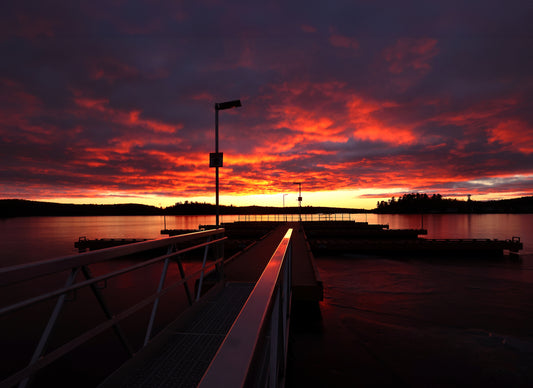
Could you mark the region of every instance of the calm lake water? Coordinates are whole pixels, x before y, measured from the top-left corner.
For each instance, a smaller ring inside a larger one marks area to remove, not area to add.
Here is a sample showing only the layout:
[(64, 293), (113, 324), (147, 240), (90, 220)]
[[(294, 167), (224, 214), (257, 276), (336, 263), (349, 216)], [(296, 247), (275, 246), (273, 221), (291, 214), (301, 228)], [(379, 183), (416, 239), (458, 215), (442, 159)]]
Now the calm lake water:
[[(74, 244), (82, 235), (90, 239), (103, 238), (154, 238), (163, 237), (159, 232), (166, 227), (170, 229), (197, 229), (199, 225), (215, 224), (215, 216), (101, 216), (99, 217), (37, 217), (0, 219), (0, 266), (7, 266), (32, 261), (37, 261), (77, 253)], [(391, 229), (423, 227), (428, 230), (427, 238), (471, 238), (510, 239), (514, 236), (520, 236), (524, 244), (524, 253), (533, 253), (533, 215), (500, 214), (478, 215), (398, 215), (353, 214), (351, 215), (335, 215), (336, 219), (350, 219), (361, 222), (366, 221), (373, 224), (388, 224)], [(235, 220), (274, 220), (284, 216), (224, 216), (220, 222), (231, 222)], [(321, 219), (325, 218), (322, 214)]]
[[(519, 235), (524, 245), (520, 260), (438, 259), (419, 257), (413, 260), (353, 254), (333, 257), (320, 256), (315, 259), (324, 284), (324, 301), (320, 303), (318, 314), (294, 313), (291, 331), (291, 351), (289, 365), (288, 386), (310, 386), (315, 387), (388, 385), (418, 387), (441, 386), (533, 386), (533, 228), (533, 215), (417, 215), (393, 215), (357, 214), (336, 217), (387, 225), (391, 228), (426, 228), (428, 238), (472, 238), (509, 239)], [(196, 229), (200, 225), (215, 223), (214, 216), (43, 217), (6, 219), (0, 221), (0, 267), (78, 253), (73, 244), (79, 237), (96, 238), (159, 238), (161, 228)], [(102, 338), (107, 357), (99, 356), (75, 365), (76, 354), (60, 362), (43, 379), (56, 386), (70, 386), (69, 375), (63, 372), (66, 367), (78, 380), (80, 386), (93, 387), (124, 358), (114, 338)], [(13, 348), (33, 347), (45, 322), (38, 325), (16, 324), (0, 319), (1, 358), (13, 357)], [(160, 269), (156, 268), (125, 283), (109, 284), (106, 292), (112, 295), (127, 289), (126, 299), (133, 296), (150, 277), (157, 280)], [(88, 312), (73, 309), (64, 313), (60, 334), (90, 320)], [(276, 216), (247, 216), (247, 220), (274, 220)], [(95, 304), (92, 296), (80, 294), (77, 299)], [(222, 222), (231, 222), (245, 217), (223, 217)], [(17, 362), (27, 363), (27, 354), (19, 354)], [(32, 315), (22, 322), (37, 322)], [(132, 322), (132, 331), (138, 323)]]

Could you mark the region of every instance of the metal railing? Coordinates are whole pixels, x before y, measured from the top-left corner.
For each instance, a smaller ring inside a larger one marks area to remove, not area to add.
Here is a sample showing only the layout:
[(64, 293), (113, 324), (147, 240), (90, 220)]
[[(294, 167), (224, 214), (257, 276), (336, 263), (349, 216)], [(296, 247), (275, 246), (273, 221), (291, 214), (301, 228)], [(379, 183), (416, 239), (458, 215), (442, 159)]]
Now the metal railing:
[(283, 385), (286, 367), (291, 297), (291, 278), (292, 258), (291, 241), (292, 229), (289, 229), (270, 260), (236, 320), (200, 382), (199, 387), (205, 388), (214, 387), (241, 387), (246, 385), (275, 387)]
[(293, 222), (300, 221), (300, 216), (302, 221), (355, 221), (366, 217), (366, 214), (358, 213), (307, 213), (300, 214), (290, 214), (262, 214), (222, 216), (222, 222), (228, 219), (232, 221), (257, 222), (267, 221), (270, 222)]
[[(45, 301), (56, 300), (45, 328), (34, 350), (28, 365), (0, 382), (0, 387), (10, 387), (17, 384), (21, 387), (27, 386), (32, 376), (37, 372), (56, 360), (75, 349), (101, 333), (112, 328), (127, 352), (132, 356), (135, 351), (126, 337), (120, 325), (121, 321), (144, 308), (152, 308), (141, 348), (146, 345), (152, 336), (160, 298), (182, 284), (189, 304), (194, 303), (187, 282), (196, 279), (198, 287), (195, 299), (199, 299), (202, 293), (202, 284), (206, 271), (217, 271), (219, 280), (223, 275), (223, 252), (224, 228), (213, 230), (203, 231), (131, 244), (73, 255), (45, 261), (9, 267), (0, 268), (0, 285), (5, 291), (7, 287), (31, 281), (25, 289), (32, 289), (34, 280), (51, 275), (67, 274), (64, 286), (50, 290), (34, 290), (37, 294), (7, 306), (0, 308), (0, 318), (8, 318), (7, 316)], [(84, 333), (46, 353), (46, 349), (52, 333), (57, 325), (59, 316), (68, 298), (83, 288), (90, 288), (107, 319)], [(101, 284), (106, 285), (108, 280), (153, 265), (162, 265), (162, 268), (156, 292), (151, 294), (129, 307), (119, 312), (112, 312), (101, 291)], [(108, 271), (98, 276), (93, 276), (88, 266), (133, 255), (146, 254), (152, 252), (150, 258), (137, 261), (126, 267)], [(185, 274), (180, 255), (204, 247), (201, 269), (189, 274)], [(170, 263), (175, 261), (179, 268), (180, 280), (169, 283), (167, 275)], [(214, 246), (215, 255), (212, 261), (207, 261), (209, 246)], [(153, 258), (155, 250), (166, 250), (165, 254)], [(80, 273), (84, 279), (76, 281)]]

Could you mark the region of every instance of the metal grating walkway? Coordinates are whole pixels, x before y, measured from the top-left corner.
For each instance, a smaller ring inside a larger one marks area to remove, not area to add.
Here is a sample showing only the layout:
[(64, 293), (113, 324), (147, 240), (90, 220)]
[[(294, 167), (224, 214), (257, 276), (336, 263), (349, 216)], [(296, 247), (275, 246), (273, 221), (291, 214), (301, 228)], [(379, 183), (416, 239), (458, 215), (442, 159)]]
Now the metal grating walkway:
[(125, 364), (103, 382), (99, 387), (196, 387), (254, 287), (254, 283), (228, 283), (220, 292), (209, 297), (201, 309), (183, 324), (173, 325), (160, 337)]

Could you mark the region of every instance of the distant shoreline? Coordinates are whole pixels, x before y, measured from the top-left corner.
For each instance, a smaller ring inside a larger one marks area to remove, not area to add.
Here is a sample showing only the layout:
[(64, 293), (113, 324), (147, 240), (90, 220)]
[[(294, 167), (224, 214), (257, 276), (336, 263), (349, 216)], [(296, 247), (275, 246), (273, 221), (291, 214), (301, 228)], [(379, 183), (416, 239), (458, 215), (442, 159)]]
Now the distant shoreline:
[[(163, 208), (148, 205), (132, 204), (99, 205), (91, 204), (69, 204), (11, 199), (0, 200), (0, 218), (43, 216), (111, 216), (168, 215), (214, 215), (216, 211), (216, 205), (201, 203), (191, 203), (177, 204), (171, 207)], [(220, 205), (220, 215), (250, 215), (273, 214), (298, 214), (301, 210), (301, 214), (370, 213), (371, 211), (364, 209), (360, 209), (325, 207), (282, 207), (248, 206), (243, 207)]]
[[(471, 201), (460, 201), (452, 202), (455, 207), (449, 207), (432, 208), (411, 203), (407, 206), (387, 206), (370, 210), (364, 209), (308, 206), (302, 207), (285, 207), (247, 206), (243, 207), (220, 205), (220, 215), (254, 215), (277, 214), (336, 214), (363, 214), (367, 213), (382, 214), (533, 214), (533, 197), (524, 197), (515, 199), (483, 202)], [(191, 202), (179, 203), (171, 207), (161, 208), (147, 205), (133, 204), (98, 205), (92, 204), (70, 204), (12, 199), (1, 199), (0, 204), (0, 218), (47, 216), (134, 216), (195, 215), (215, 215), (216, 207), (212, 204)]]

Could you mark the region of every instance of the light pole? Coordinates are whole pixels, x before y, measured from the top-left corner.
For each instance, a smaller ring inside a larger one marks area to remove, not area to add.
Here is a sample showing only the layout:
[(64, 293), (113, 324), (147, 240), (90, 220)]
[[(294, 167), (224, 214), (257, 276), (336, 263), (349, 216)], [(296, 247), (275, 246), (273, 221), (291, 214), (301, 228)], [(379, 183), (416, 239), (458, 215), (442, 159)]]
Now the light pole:
[(215, 103), (215, 153), (210, 153), (210, 167), (216, 167), (216, 227), (219, 228), (219, 167), (223, 167), (223, 154), (221, 151), (219, 154), (218, 139), (218, 114), (219, 110), (222, 110), (234, 108), (241, 107), (242, 105), (240, 100), (233, 100), (220, 103)]
[(284, 209), (285, 205), (285, 196), (289, 195), (287, 194), (283, 194), (283, 212), (285, 215), (285, 223), (287, 220), (287, 216)]
[(298, 198), (299, 206), (299, 219), (300, 223), (302, 221), (301, 214), (301, 204), (302, 200), (301, 191), (301, 186), (302, 182), (293, 182), (293, 184), (295, 184), (299, 185), (299, 194)]

